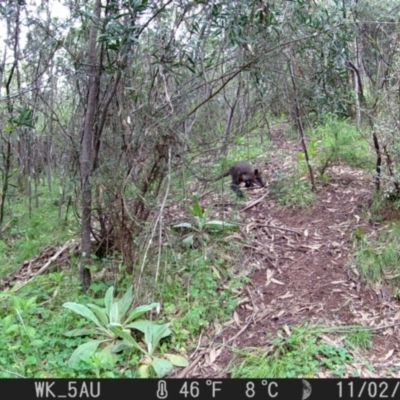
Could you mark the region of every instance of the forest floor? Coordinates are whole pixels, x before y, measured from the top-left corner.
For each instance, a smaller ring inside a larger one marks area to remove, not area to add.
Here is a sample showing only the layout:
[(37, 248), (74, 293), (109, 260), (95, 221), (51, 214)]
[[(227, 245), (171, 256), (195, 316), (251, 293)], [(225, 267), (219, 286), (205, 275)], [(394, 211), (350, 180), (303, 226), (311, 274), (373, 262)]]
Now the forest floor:
[[(384, 377), (387, 370), (400, 365), (400, 337), (399, 326), (400, 304), (391, 294), (390, 286), (384, 284), (368, 285), (361, 281), (355, 269), (351, 268), (352, 250), (351, 234), (357, 231), (367, 235), (380, 229), (381, 225), (373, 222), (369, 217), (368, 206), (374, 190), (372, 177), (364, 172), (344, 166), (329, 169), (329, 182), (319, 187), (313, 205), (306, 210), (279, 206), (270, 195), (257, 204), (241, 213), (243, 220), (243, 234), (253, 237), (251, 245), (243, 245), (243, 258), (239, 268), (249, 268), (251, 282), (242, 289), (240, 302), (231, 321), (218, 329), (212, 327), (202, 335), (196, 350), (191, 354), (189, 367), (176, 373), (175, 377), (229, 377), (227, 367), (234, 354), (231, 349), (241, 349), (254, 347), (267, 349), (270, 344), (269, 333), (274, 337), (282, 328), (288, 334), (294, 326), (304, 323), (333, 327), (332, 331), (323, 338), (339, 346), (344, 338), (339, 330), (335, 333), (335, 327), (353, 325), (370, 326), (373, 333), (373, 346), (369, 349), (352, 353), (356, 362), (347, 366), (344, 376), (350, 376), (355, 369), (360, 377)], [(284, 125), (272, 130), (272, 140), (273, 156), (269, 159), (264, 176), (268, 186), (273, 174), (296, 159), (301, 148), (299, 144), (287, 140), (284, 136)], [(264, 195), (263, 188), (248, 191), (248, 200), (243, 208)], [(321, 371), (318, 377), (330, 377), (329, 371)]]

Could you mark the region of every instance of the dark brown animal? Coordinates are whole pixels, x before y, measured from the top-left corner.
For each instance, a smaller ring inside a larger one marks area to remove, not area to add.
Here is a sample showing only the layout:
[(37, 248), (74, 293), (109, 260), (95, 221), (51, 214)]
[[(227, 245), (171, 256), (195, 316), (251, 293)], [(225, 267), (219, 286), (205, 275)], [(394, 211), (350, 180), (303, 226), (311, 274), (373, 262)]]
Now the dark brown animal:
[(243, 198), (243, 193), (239, 188), (239, 184), (243, 182), (245, 183), (245, 187), (249, 187), (256, 183), (259, 187), (264, 187), (265, 185), (261, 177), (261, 173), (258, 169), (254, 169), (249, 163), (245, 162), (236, 162), (225, 172), (217, 177), (213, 179), (206, 179), (197, 177), (200, 181), (207, 182), (214, 182), (219, 180), (230, 175), (231, 177), (231, 182), (230, 187), (239, 197)]

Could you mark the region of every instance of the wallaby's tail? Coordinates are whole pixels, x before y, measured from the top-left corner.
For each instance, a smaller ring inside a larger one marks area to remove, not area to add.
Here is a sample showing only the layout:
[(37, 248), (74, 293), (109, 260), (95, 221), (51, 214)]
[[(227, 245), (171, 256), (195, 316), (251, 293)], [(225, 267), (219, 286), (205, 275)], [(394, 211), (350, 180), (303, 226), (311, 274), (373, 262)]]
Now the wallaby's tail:
[(216, 177), (217, 178), (209, 179), (201, 178), (195, 175), (195, 176), (199, 181), (206, 182), (214, 182), (219, 180), (229, 175), (231, 175), (230, 174), (229, 170), (222, 174)]
[(194, 171), (189, 165), (185, 164), (186, 166), (191, 172), (196, 179), (202, 182), (214, 182), (219, 180), (229, 175), (230, 175), (230, 173), (229, 169), (225, 172), (218, 176), (218, 177), (210, 179), (206, 179), (198, 176), (197, 175)]

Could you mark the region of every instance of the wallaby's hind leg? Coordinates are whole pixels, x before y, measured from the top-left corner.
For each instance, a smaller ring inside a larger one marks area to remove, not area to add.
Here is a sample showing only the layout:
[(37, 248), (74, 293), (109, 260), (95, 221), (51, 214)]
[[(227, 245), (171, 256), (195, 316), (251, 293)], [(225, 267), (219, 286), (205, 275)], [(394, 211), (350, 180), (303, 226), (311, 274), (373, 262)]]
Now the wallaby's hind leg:
[(230, 186), (231, 189), (236, 193), (239, 198), (243, 198), (244, 197), (242, 192), (236, 184), (232, 182)]

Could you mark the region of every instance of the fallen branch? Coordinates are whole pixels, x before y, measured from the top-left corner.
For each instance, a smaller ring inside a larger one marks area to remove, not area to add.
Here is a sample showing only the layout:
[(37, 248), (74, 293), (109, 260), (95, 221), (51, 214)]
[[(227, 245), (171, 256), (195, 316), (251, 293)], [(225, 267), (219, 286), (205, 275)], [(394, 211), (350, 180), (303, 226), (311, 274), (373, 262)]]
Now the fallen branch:
[(190, 372), (191, 372), (198, 363), (200, 359), (204, 356), (205, 352), (204, 350), (192, 363), (181, 371), (177, 376), (178, 379), (182, 379), (183, 378)]
[(261, 202), (269, 193), (268, 190), (265, 194), (250, 204), (240, 211), (243, 212), (251, 208)]
[(23, 287), (29, 283), (33, 280), (39, 275), (46, 271), (46, 270), (50, 268), (51, 264), (67, 249), (72, 246), (76, 244), (76, 239), (71, 239), (64, 244), (45, 264), (39, 269), (39, 271), (28, 280), (24, 282), (20, 285), (16, 287), (13, 287), (12, 291), (15, 292)]
[(302, 232), (299, 231), (294, 229), (284, 228), (272, 225), (266, 224), (260, 224), (262, 225), (257, 225), (257, 227), (267, 227), (272, 229), (283, 230), (281, 231), (286, 231), (294, 233), (301, 235), (302, 235)]
[(243, 333), (248, 327), (251, 323), (252, 322), (248, 322), (241, 330), (232, 337), (227, 340), (227, 341), (220, 344), (215, 347), (221, 347), (233, 341)]

